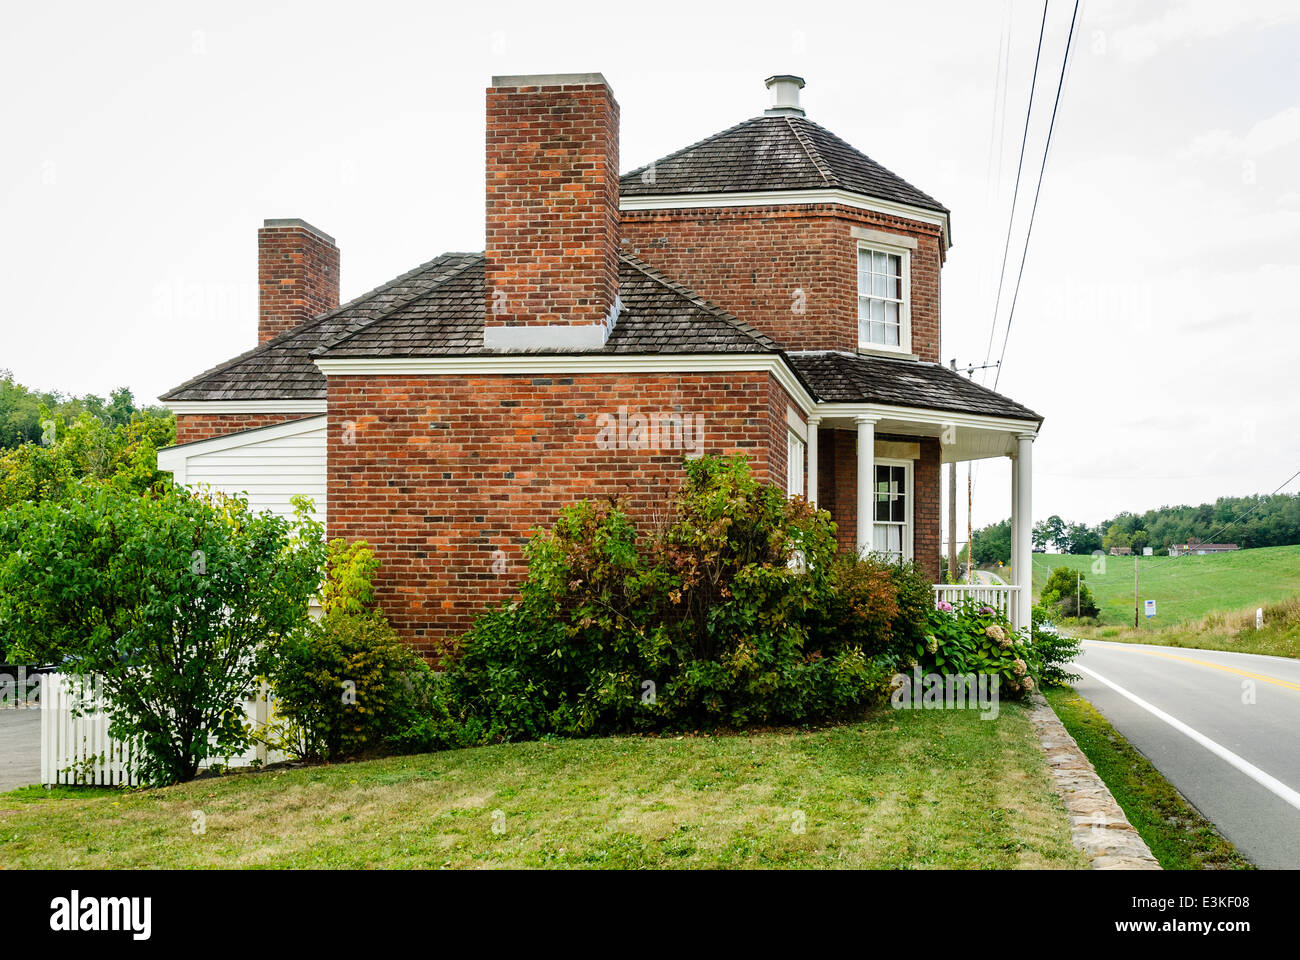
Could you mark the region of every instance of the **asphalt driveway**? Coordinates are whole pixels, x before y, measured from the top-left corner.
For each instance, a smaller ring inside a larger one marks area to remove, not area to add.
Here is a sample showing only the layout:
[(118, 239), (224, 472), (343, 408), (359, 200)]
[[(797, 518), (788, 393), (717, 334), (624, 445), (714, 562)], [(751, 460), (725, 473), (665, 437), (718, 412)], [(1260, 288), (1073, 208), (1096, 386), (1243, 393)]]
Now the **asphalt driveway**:
[(18, 709), (9, 707), (0, 709), (0, 792), (6, 791), (40, 782), (40, 749), (41, 709)]

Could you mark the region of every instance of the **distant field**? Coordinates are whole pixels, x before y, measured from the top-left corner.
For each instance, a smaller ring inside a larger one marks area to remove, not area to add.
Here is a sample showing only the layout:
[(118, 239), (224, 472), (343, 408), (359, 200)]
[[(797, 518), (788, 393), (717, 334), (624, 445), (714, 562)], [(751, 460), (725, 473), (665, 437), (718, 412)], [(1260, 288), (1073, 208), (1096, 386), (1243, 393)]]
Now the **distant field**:
[[(1138, 557), (1139, 599), (1157, 601), (1157, 616), (1152, 622), (1140, 617), (1142, 631), (1200, 619), (1214, 611), (1237, 610), (1279, 603), (1300, 593), (1300, 545), (1251, 549), (1213, 556), (1163, 557)], [(1104, 557), (1104, 572), (1093, 572), (1093, 556), (1034, 554), (1034, 589), (1037, 596), (1052, 569), (1062, 566), (1081, 571), (1100, 607), (1104, 626), (1133, 624), (1134, 561), (1132, 557)]]

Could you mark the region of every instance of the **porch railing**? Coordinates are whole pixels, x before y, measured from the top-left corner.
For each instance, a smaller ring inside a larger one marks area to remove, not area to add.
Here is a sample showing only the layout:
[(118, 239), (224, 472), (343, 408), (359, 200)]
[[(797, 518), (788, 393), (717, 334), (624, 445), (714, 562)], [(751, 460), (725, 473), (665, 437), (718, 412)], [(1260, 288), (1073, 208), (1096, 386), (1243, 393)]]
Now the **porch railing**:
[(932, 587), (936, 607), (941, 601), (955, 605), (966, 600), (988, 605), (1012, 621), (1013, 626), (1019, 627), (1017, 620), (1017, 599), (1021, 588), (1017, 585), (967, 584), (937, 584)]

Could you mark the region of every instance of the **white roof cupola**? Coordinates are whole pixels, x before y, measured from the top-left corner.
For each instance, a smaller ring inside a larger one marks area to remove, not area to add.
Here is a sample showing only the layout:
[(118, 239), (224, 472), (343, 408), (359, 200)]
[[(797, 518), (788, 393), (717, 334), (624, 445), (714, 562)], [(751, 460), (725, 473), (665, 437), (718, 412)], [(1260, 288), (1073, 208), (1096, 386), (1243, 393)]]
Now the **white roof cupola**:
[(765, 111), (765, 115), (774, 116), (787, 115), (804, 116), (805, 112), (800, 105), (800, 91), (805, 85), (804, 78), (792, 75), (776, 75), (768, 78), (765, 83), (772, 96), (771, 107)]

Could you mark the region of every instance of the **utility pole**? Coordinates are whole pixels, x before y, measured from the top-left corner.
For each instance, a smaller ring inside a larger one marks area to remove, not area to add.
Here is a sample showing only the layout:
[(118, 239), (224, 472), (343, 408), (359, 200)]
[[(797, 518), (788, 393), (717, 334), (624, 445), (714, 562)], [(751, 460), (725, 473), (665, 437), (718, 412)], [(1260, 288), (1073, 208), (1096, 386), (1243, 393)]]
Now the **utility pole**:
[(1139, 624), (1139, 608), (1138, 567), (1138, 556), (1134, 553), (1134, 628), (1138, 630)]
[[(973, 584), (973, 526), (972, 522), (973, 488), (973, 476), (971, 462), (968, 460), (967, 547), (967, 584)], [(973, 373), (977, 370), (996, 368), (1000, 366), (1000, 361), (992, 364), (978, 365), (970, 365), (963, 368), (969, 379), (973, 380)], [(950, 362), (950, 366), (954, 373), (958, 371), (956, 359), (952, 358)], [(950, 502), (950, 518), (955, 518), (955, 506)], [(949, 478), (955, 479), (955, 465)]]

